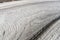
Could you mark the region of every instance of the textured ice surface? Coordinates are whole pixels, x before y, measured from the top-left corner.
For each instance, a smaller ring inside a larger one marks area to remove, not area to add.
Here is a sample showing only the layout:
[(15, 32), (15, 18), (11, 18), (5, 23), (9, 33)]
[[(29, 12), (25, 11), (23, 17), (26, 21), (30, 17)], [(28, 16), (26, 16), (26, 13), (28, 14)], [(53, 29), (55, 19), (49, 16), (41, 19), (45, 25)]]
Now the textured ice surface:
[(60, 10), (60, 2), (42, 2), (40, 3), (39, 1), (38, 3), (34, 3), (23, 5), (21, 5), (9, 8), (4, 9), (0, 9), (0, 13), (1, 17), (0, 18), (3, 18), (1, 19), (0, 28), (0, 40), (28, 40), (29, 39), (43, 27), (57, 17), (60, 16), (60, 12), (59, 14)]

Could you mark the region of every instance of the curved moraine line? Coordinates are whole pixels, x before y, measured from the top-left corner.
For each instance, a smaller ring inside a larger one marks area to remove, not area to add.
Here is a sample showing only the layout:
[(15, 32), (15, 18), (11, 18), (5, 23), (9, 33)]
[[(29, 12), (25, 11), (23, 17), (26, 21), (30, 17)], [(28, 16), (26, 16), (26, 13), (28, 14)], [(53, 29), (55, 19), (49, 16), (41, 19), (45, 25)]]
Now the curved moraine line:
[[(56, 18), (49, 23), (41, 29), (34, 35), (33, 34), (33, 38), (32, 36), (29, 40), (37, 40), (42, 34), (43, 36), (43, 33), (47, 30), (55, 23), (60, 19), (60, 16)], [(43, 38), (43, 40), (44, 40), (44, 39)]]

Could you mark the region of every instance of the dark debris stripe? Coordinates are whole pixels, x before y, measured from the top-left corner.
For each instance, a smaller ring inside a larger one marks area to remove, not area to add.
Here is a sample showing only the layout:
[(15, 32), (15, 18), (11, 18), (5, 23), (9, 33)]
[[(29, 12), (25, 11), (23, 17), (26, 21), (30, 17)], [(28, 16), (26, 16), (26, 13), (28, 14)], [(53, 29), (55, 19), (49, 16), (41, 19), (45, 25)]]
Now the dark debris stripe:
[(49, 23), (37, 32), (34, 36), (29, 39), (30, 40), (37, 40), (43, 33), (55, 23), (60, 19), (60, 16), (56, 18)]

